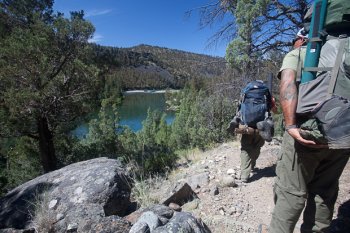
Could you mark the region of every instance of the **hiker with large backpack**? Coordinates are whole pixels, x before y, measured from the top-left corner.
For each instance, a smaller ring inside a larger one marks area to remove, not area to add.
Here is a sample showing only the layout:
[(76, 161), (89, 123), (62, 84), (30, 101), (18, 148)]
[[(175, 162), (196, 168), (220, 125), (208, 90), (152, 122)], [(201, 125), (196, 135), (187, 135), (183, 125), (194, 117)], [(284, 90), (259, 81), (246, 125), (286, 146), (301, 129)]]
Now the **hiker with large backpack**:
[[(338, 192), (338, 182), (344, 168), (349, 159), (350, 152), (349, 131), (350, 114), (349, 110), (350, 80), (350, 43), (349, 39), (350, 29), (350, 2), (346, 0), (331, 0), (327, 1), (316, 1), (312, 7), (312, 17), (307, 48), (299, 48), (290, 52), (285, 56), (280, 72), (280, 101), (284, 117), (285, 127), (281, 156), (277, 162), (274, 195), (275, 204), (268, 233), (292, 233), (301, 214), (303, 211), (303, 222), (300, 228), (300, 233), (313, 232), (329, 232), (329, 229)], [(311, 54), (310, 60), (308, 54), (316, 52), (320, 50), (319, 59)], [(322, 17), (326, 19), (323, 27)], [(305, 73), (312, 72), (311, 76)]]
[(240, 165), (241, 172), (239, 177), (236, 177), (243, 183), (247, 183), (251, 175), (252, 170), (255, 168), (256, 162), (260, 154), (260, 150), (266, 141), (271, 141), (272, 139), (274, 127), (270, 112), (271, 109), (275, 107), (273, 99), (267, 86), (260, 80), (257, 80), (250, 82), (242, 89), (241, 93), (240, 102), (235, 116), (230, 123), (228, 130), (232, 132), (240, 133), (242, 134), (241, 141), (241, 151), (240, 155), (241, 161), (241, 167)]

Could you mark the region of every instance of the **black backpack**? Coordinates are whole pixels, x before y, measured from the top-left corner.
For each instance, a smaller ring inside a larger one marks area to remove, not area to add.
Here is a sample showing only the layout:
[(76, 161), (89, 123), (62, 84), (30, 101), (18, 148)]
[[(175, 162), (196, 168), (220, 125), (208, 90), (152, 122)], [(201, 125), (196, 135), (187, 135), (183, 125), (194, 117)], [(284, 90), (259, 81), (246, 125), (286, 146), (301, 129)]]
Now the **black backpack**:
[(257, 128), (256, 124), (261, 121), (264, 121), (270, 114), (271, 104), (272, 106), (271, 99), (271, 95), (269, 90), (267, 86), (260, 80), (256, 80), (248, 83), (241, 91), (241, 97), (240, 104), (238, 108), (238, 112), (237, 114), (241, 119), (243, 124), (250, 127)]

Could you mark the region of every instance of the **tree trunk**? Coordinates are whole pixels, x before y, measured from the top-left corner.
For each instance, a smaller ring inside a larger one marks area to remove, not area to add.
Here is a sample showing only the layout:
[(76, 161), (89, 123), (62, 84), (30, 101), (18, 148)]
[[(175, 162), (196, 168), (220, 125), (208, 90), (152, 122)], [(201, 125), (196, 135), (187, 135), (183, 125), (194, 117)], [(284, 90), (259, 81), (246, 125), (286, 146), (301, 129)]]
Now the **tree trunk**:
[(48, 122), (46, 118), (44, 117), (39, 117), (38, 120), (39, 141), (39, 143), (40, 155), (43, 168), (45, 173), (55, 170), (57, 167), (57, 160), (55, 155), (55, 151), (53, 141), (53, 136), (48, 126)]

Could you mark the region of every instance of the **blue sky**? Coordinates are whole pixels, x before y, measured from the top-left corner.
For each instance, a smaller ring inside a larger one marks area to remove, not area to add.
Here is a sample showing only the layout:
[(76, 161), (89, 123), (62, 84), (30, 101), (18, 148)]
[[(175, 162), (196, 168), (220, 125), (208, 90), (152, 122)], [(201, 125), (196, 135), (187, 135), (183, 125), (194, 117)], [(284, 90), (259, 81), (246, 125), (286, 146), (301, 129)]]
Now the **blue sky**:
[(219, 28), (220, 23), (211, 28), (199, 29), (199, 19), (198, 14), (192, 14), (189, 18), (184, 16), (186, 11), (197, 8), (213, 0), (55, 0), (54, 9), (63, 13), (69, 17), (69, 11), (84, 10), (86, 18), (94, 24), (96, 30), (93, 40), (98, 44), (125, 48), (143, 44), (158, 46), (197, 53), (223, 57), (225, 54), (226, 43), (220, 42), (216, 48), (206, 48), (208, 40)]

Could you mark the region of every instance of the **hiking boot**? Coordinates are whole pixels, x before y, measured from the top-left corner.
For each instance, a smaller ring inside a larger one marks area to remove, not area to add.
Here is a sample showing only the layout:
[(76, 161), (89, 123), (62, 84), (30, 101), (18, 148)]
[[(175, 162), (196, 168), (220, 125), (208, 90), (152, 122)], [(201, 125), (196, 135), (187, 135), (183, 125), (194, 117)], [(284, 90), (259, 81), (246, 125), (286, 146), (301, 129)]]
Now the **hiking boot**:
[(272, 119), (270, 117), (266, 119), (266, 120), (258, 122), (257, 125), (258, 130), (260, 135), (265, 141), (270, 142), (272, 141), (272, 138), (274, 134), (274, 123)]
[(235, 181), (237, 185), (247, 185), (248, 181), (248, 179), (240, 178), (238, 179), (235, 180)]
[(257, 233), (268, 233), (268, 227), (264, 224), (259, 224)]
[(257, 171), (254, 171), (254, 170), (250, 172), (250, 177), (251, 177), (255, 175), (257, 175)]

